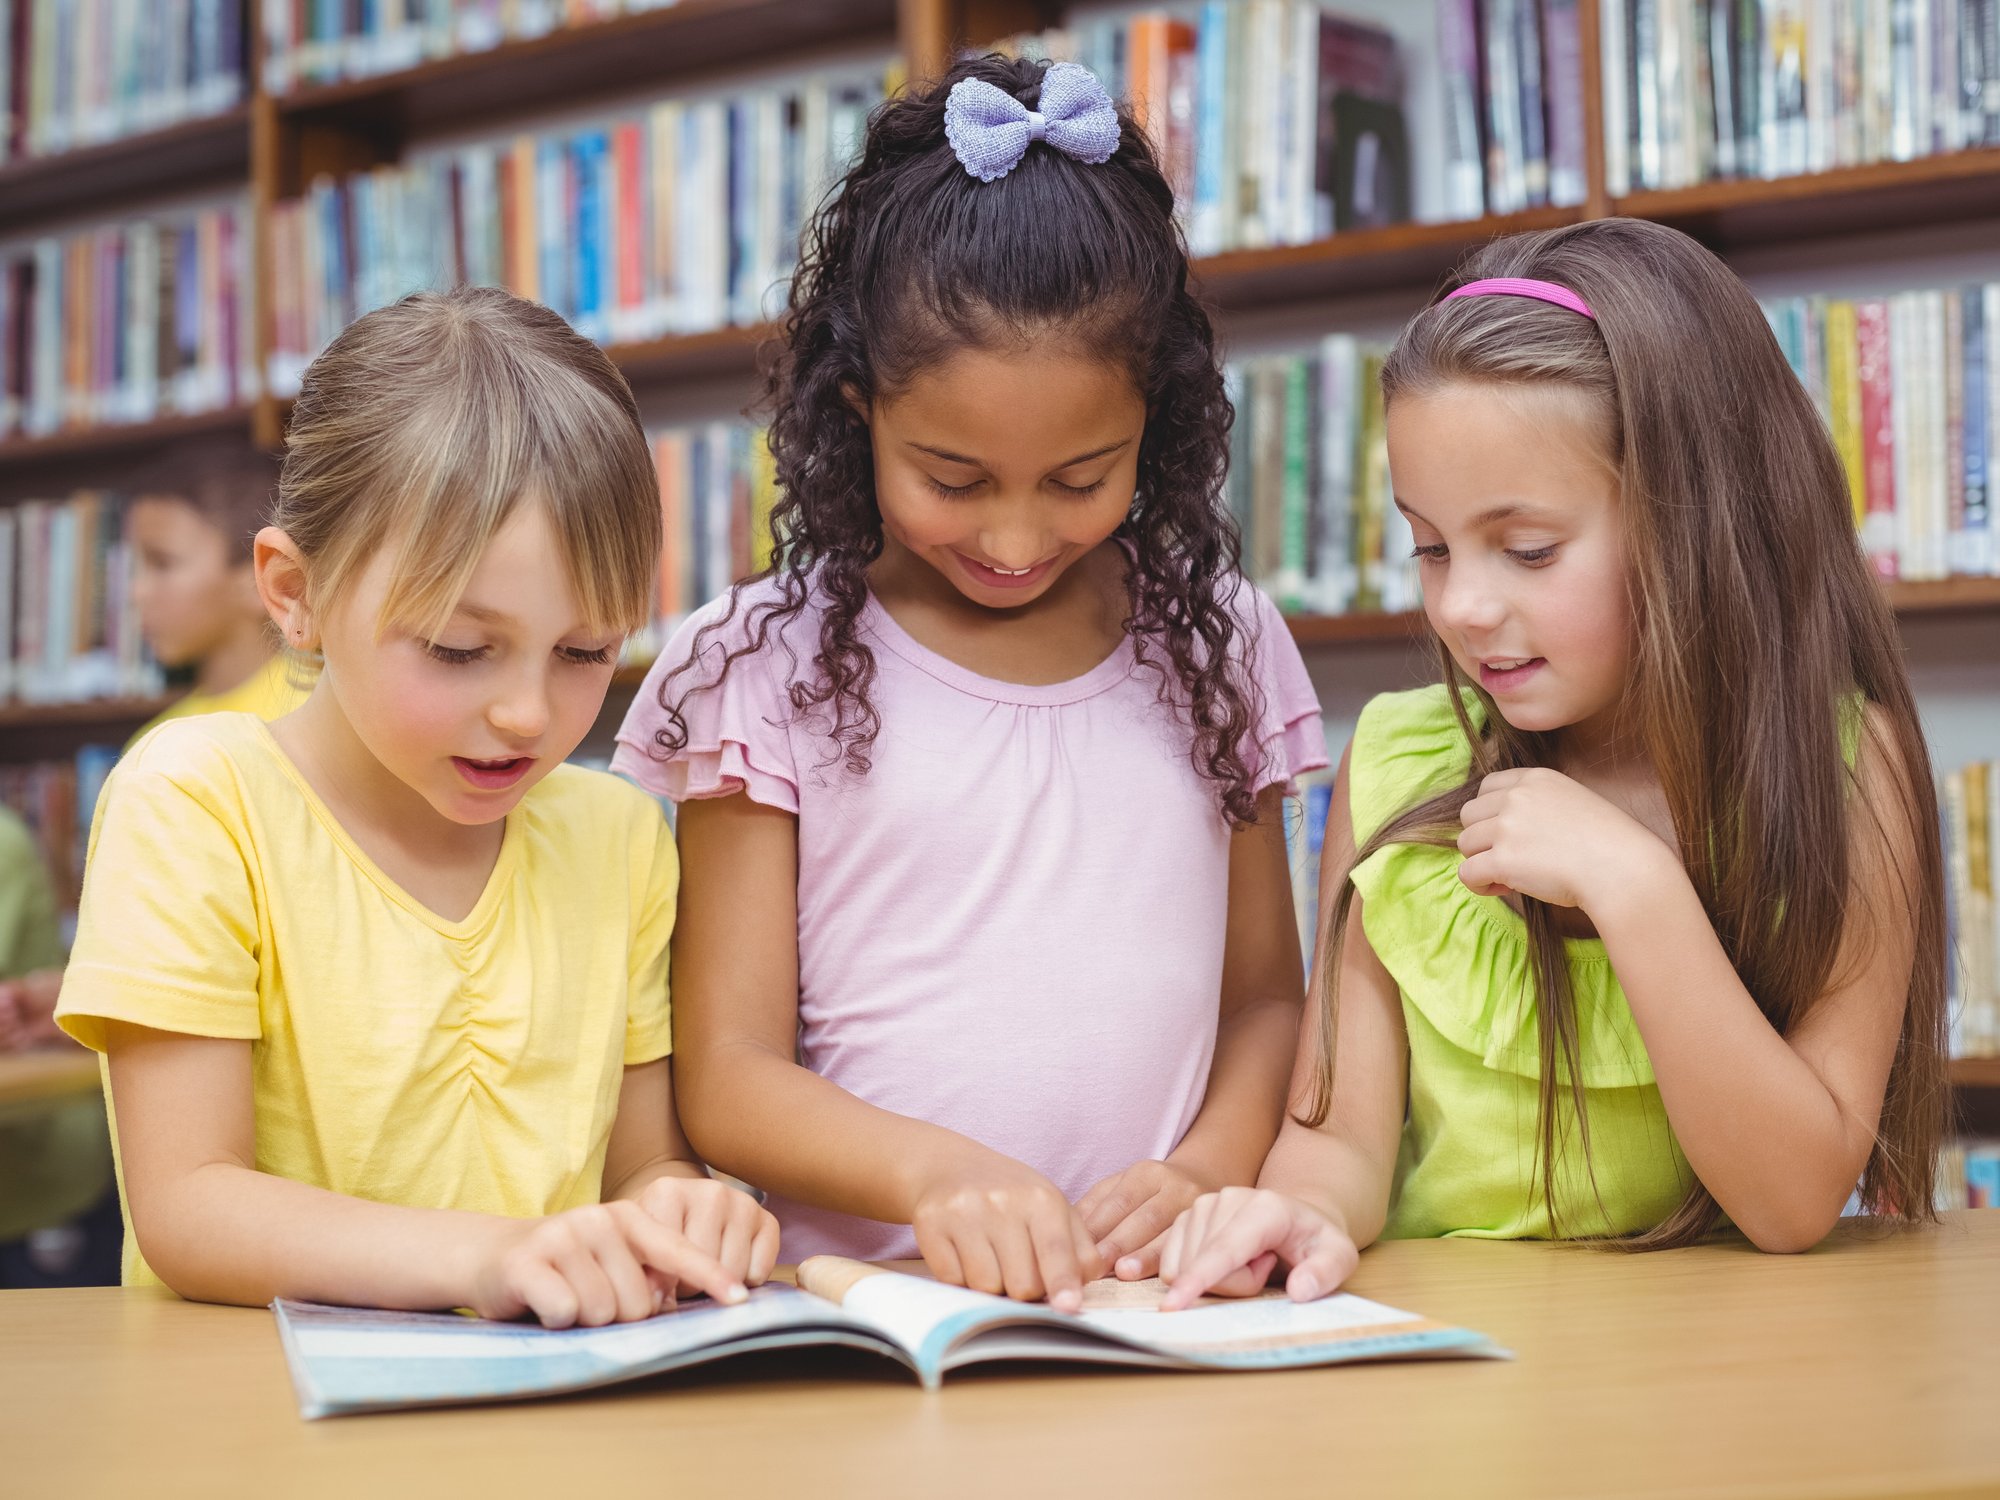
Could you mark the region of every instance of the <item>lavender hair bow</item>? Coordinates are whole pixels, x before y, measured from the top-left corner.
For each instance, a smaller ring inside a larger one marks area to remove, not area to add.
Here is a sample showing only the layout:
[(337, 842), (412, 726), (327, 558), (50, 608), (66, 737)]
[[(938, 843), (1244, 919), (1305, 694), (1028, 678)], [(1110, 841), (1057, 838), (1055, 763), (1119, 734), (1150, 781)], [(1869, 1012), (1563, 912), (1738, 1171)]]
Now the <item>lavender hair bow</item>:
[(1042, 141), (1074, 158), (1093, 165), (1107, 161), (1119, 145), (1120, 129), (1115, 107), (1099, 80), (1088, 70), (1074, 63), (1055, 63), (1045, 70), (1038, 110), (1031, 110), (997, 86), (980, 79), (963, 79), (950, 90), (945, 110), (945, 132), (954, 152), (969, 173), (986, 183), (1005, 175), (1022, 160), (1031, 142)]

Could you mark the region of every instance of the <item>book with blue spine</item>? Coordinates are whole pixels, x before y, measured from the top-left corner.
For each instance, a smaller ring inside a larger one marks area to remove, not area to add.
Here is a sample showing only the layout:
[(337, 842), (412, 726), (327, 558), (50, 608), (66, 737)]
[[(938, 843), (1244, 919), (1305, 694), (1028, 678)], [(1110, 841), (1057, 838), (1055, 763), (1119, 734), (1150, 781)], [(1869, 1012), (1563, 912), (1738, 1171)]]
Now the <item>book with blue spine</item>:
[(607, 336), (602, 262), (604, 233), (603, 214), (606, 199), (605, 164), (609, 141), (601, 130), (579, 134), (570, 145), (576, 193), (574, 274), (575, 280), (574, 303), (569, 315), (578, 332), (599, 343)]

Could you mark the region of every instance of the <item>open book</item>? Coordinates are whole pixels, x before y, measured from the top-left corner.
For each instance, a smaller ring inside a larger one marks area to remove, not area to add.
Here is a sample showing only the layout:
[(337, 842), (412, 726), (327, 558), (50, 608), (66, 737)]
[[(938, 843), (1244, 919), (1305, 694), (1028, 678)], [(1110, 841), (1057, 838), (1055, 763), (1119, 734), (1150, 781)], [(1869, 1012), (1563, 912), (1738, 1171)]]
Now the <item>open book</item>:
[(798, 1267), (798, 1286), (768, 1284), (734, 1307), (699, 1300), (649, 1320), (589, 1329), (554, 1330), (452, 1315), (380, 1312), (280, 1301), (274, 1307), (302, 1412), (305, 1418), (571, 1392), (662, 1373), (753, 1350), (844, 1345), (880, 1353), (905, 1364), (930, 1389), (950, 1370), (990, 1361), (1048, 1360), (1209, 1370), (1273, 1369), (1387, 1358), (1503, 1355), (1481, 1336), (1346, 1294), (1298, 1305), (1276, 1294), (1245, 1300), (1207, 1299), (1185, 1312), (1159, 1313), (1162, 1282), (1099, 1282), (1086, 1287), (1083, 1311), (1073, 1314), (944, 1285), (929, 1279), (834, 1257), (814, 1257)]

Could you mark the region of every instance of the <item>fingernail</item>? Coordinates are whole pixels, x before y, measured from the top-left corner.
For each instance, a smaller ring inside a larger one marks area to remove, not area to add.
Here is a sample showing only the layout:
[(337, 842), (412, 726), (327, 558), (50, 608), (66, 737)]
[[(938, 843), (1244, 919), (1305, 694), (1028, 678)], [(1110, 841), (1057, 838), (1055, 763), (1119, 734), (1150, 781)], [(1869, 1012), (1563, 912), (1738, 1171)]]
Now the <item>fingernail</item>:
[(1141, 1267), (1136, 1257), (1125, 1257), (1118, 1262), (1116, 1269), (1119, 1276), (1123, 1278), (1136, 1278), (1139, 1274)]
[(1320, 1288), (1316, 1277), (1307, 1272), (1300, 1271), (1293, 1274), (1289, 1290), (1292, 1296), (1297, 1300), (1310, 1300), (1320, 1295)]
[(1081, 1297), (1079, 1292), (1067, 1289), (1056, 1294), (1053, 1303), (1060, 1310), (1067, 1312), (1074, 1312), (1079, 1310), (1081, 1305)]
[(740, 1284), (734, 1284), (725, 1290), (724, 1300), (731, 1304), (742, 1303), (748, 1296), (747, 1288)]

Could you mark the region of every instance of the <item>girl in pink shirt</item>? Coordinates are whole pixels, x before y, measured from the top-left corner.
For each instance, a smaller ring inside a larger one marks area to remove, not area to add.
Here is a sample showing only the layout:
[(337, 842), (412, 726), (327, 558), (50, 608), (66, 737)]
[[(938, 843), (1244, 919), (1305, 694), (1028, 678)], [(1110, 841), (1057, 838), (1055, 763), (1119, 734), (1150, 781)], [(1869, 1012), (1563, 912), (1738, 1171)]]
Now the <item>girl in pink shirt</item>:
[(985, 57), (876, 112), (859, 162), (817, 212), (794, 283), (769, 437), (781, 484), (772, 568), (693, 616), (662, 654), (621, 730), (615, 768), (678, 803), (683, 880), (674, 948), (677, 1095), (686, 1132), (708, 1161), (769, 1191), (788, 1260), (826, 1251), (879, 1260), (920, 1254), (942, 1280), (1072, 1308), (1089, 1277), (1153, 1275), (1162, 1233), (1201, 1192), (1252, 1181), (1281, 1121), (1304, 984), (1282, 830), (1282, 796), (1295, 774), (1326, 764), (1317, 702), (1296, 649), (1271, 603), (1239, 577), (1236, 534), (1219, 500), (1230, 420), (1208, 320), (1189, 293), (1171, 191), (1143, 134), (1082, 68)]

